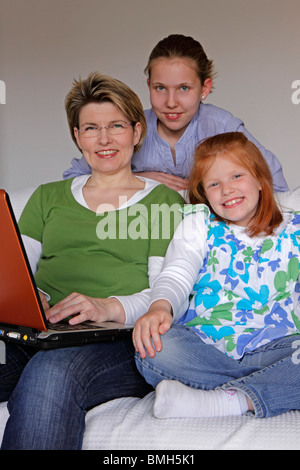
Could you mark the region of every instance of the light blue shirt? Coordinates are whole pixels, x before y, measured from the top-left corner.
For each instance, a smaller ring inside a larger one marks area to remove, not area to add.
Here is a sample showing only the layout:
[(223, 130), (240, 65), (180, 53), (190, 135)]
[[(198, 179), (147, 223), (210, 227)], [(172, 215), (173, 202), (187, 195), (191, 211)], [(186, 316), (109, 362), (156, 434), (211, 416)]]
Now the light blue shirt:
[[(145, 114), (147, 122), (147, 134), (141, 149), (133, 155), (132, 162), (132, 168), (134, 172), (139, 172), (154, 171), (163, 172), (184, 178), (188, 178), (192, 167), (194, 151), (198, 143), (204, 139), (214, 135), (229, 132), (241, 132), (259, 148), (269, 166), (273, 177), (274, 191), (286, 191), (289, 189), (286, 181), (283, 175), (282, 166), (274, 154), (262, 146), (246, 129), (243, 122), (227, 111), (210, 104), (201, 103), (197, 112), (182, 136), (175, 145), (176, 160), (175, 164), (168, 142), (163, 139), (158, 135), (157, 128), (157, 118), (152, 109), (145, 110)], [(80, 159), (72, 159), (72, 167), (64, 172), (63, 177), (66, 178), (77, 176), (92, 172), (84, 157)]]

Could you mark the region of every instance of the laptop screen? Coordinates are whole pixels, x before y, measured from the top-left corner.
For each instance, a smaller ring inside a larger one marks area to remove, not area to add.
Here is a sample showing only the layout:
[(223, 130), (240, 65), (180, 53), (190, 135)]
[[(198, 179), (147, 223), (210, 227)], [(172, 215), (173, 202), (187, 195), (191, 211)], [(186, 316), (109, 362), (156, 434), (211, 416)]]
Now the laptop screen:
[(3, 323), (34, 328), (41, 331), (46, 331), (45, 317), (43, 311), (34, 280), (24, 248), (18, 228), (7, 193), (1, 189), (0, 192), (0, 219), (1, 223), (0, 228), (0, 322)]

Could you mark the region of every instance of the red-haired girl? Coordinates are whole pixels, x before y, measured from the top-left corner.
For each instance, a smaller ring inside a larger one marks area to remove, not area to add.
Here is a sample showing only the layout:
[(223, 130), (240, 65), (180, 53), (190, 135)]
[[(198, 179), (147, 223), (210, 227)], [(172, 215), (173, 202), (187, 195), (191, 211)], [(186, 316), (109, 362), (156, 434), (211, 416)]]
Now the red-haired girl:
[(154, 412), (157, 417), (185, 417), (237, 415), (252, 411), (257, 417), (269, 417), (294, 409), (300, 409), (300, 276), (300, 213), (280, 211), (273, 197), (271, 174), (258, 148), (241, 133), (234, 132), (213, 136), (199, 145), (195, 153), (195, 161), (190, 180), (190, 205), (185, 208), (185, 217), (169, 246), (161, 273), (154, 283), (149, 311), (137, 321), (133, 334), (138, 368), (150, 384), (157, 388)]

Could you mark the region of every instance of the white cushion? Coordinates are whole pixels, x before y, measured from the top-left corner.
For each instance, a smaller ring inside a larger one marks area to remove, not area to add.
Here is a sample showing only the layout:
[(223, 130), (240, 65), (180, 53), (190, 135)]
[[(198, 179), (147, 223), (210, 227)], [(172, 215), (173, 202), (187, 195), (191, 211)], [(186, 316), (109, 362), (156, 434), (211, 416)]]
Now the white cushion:
[(36, 188), (34, 187), (30, 187), (25, 189), (13, 191), (8, 193), (14, 212), (15, 216), (17, 220), (18, 221), (23, 210), (28, 200)]
[(279, 192), (275, 193), (275, 197), (279, 205), (283, 210), (286, 209), (292, 209), (296, 211), (300, 211), (300, 187), (298, 187), (293, 190), (285, 192)]
[(246, 450), (268, 450), (272, 449), (283, 450), (300, 450), (300, 411), (293, 411), (270, 418), (255, 418), (249, 415), (215, 418), (178, 418), (158, 419), (153, 416), (154, 391), (142, 399), (136, 398), (125, 398), (117, 399), (96, 407), (86, 414), (86, 430), (84, 435), (83, 448), (89, 450), (96, 449), (107, 450), (121, 449), (134, 450), (170, 450), (174, 449), (205, 450), (231, 450), (235, 449)]

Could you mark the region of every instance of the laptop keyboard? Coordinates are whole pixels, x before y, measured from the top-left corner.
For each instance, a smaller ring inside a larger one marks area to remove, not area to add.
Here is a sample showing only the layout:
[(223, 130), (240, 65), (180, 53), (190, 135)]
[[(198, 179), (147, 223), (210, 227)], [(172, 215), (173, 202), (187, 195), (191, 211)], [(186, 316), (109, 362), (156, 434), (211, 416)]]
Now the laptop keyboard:
[(99, 325), (95, 325), (88, 322), (84, 322), (76, 325), (71, 325), (68, 323), (60, 323), (48, 325), (50, 330), (61, 331), (72, 330), (72, 331), (88, 329), (98, 329), (103, 328)]

